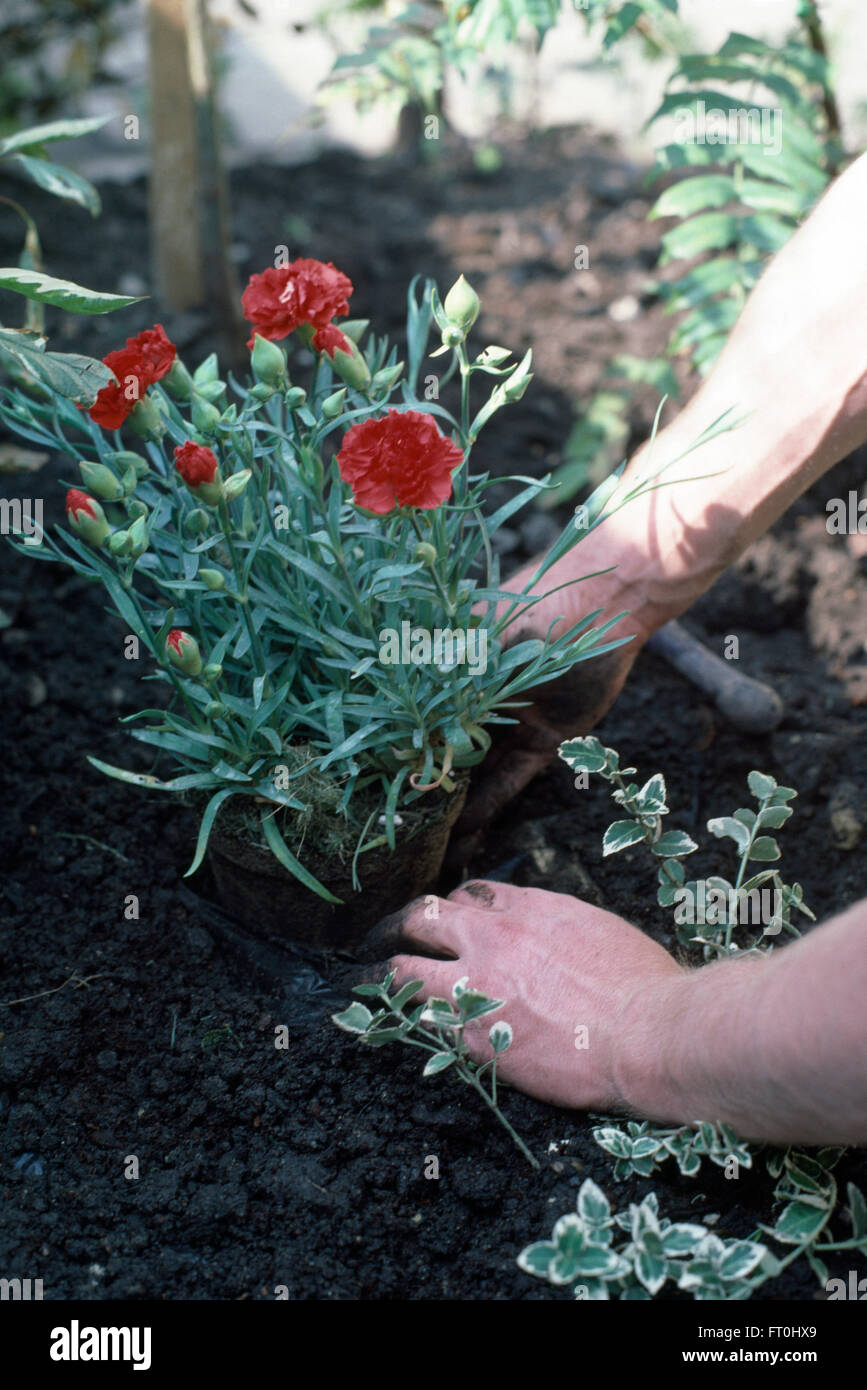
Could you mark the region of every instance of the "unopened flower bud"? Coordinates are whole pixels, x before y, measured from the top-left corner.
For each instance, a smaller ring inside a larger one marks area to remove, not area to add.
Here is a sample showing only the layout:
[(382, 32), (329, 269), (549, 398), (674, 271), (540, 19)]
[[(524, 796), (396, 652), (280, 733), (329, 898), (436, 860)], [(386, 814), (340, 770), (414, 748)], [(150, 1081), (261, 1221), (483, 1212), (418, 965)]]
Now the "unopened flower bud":
[(159, 440), (165, 432), (165, 423), (164, 418), (155, 401), (149, 396), (144, 396), (137, 403), (128, 417), (128, 422), (135, 432), (147, 440)]
[(323, 402), (321, 408), (323, 418), (328, 419), (336, 418), (341, 412), (344, 405), (346, 394), (346, 388), (344, 387), (329, 395)]
[(301, 387), (291, 387), (286, 393), (285, 398), (285, 403), (288, 409), (293, 410), (305, 404), (307, 397), (306, 391)]
[(399, 362), (390, 367), (380, 369), (374, 376), (372, 380), (372, 390), (377, 391), (384, 390), (395, 384), (400, 377), (404, 369), (404, 362)]
[(203, 508), (194, 508), (184, 517), (183, 528), (184, 534), (189, 538), (193, 538), (204, 533), (210, 525), (210, 518)]
[(251, 469), (243, 469), (228, 478), (223, 485), (223, 492), (227, 501), (233, 501), (243, 493), (252, 475)]
[(212, 720), (222, 717), (226, 712), (226, 706), (218, 700), (212, 700), (207, 703), (204, 708), (204, 713), (207, 718)]
[(438, 553), (435, 547), (431, 544), (427, 542), (422, 542), (416, 547), (415, 554), (416, 559), (420, 561), (430, 568), (436, 563), (438, 557)]
[(169, 632), (166, 642), (166, 653), (170, 663), (187, 675), (195, 677), (201, 674), (203, 670), (203, 664), (198, 644), (192, 635), (181, 629), (173, 629)]
[(124, 530), (120, 530), (113, 533), (110, 537), (108, 543), (108, 548), (111, 554), (120, 557), (127, 556), (130, 552), (132, 548), (132, 540), (128, 531)]
[(442, 307), (450, 321), (461, 330), (464, 336), (476, 321), (480, 308), (479, 297), (462, 273), (447, 294)]
[(149, 514), (149, 510), (146, 504), (139, 499), (133, 498), (127, 504), (127, 509), (130, 519), (134, 520), (140, 517), (145, 517)]
[(141, 516), (134, 520), (128, 529), (128, 534), (131, 541), (130, 555), (136, 559), (148, 549), (148, 536), (147, 525), (145, 517)]
[(138, 454), (129, 450), (122, 450), (108, 453), (104, 456), (111, 465), (123, 474), (130, 468), (134, 469), (138, 479), (144, 478), (151, 470), (150, 464)]
[(221, 664), (217, 663), (209, 663), (202, 669), (202, 679), (207, 683), (212, 683), (216, 681), (221, 677), (223, 668)]
[(257, 333), (251, 355), (251, 365), (254, 377), (258, 383), (277, 389), (287, 382), (287, 369), (285, 352), (274, 342)]
[(336, 348), (330, 358), (333, 367), (338, 376), (352, 388), (359, 391), (366, 391), (371, 382), (371, 374), (367, 362), (353, 340), (346, 336), (345, 340), (349, 349), (348, 353), (340, 348)]
[(67, 494), (66, 503), (66, 512), (69, 523), (74, 532), (95, 547), (100, 547), (112, 531), (98, 501), (78, 489), (70, 489)]
[(79, 469), (84, 484), (90, 492), (103, 500), (110, 501), (116, 501), (124, 496), (124, 487), (108, 467), (103, 464), (80, 460)]
[(256, 400), (260, 402), (264, 402), (270, 399), (274, 396), (275, 392), (274, 388), (268, 385), (263, 384), (259, 384), (252, 387), (249, 394)]
[(220, 421), (220, 412), (197, 391), (192, 396), (191, 418), (194, 429), (203, 433), (214, 433)]
[(208, 589), (215, 591), (224, 588), (225, 584), (225, 578), (221, 571), (209, 568), (200, 568), (198, 572), (198, 576), (205, 584)]
[(174, 399), (182, 401), (189, 400), (193, 390), (193, 380), (189, 372), (177, 356), (169, 371), (162, 380), (162, 385)]
[(532, 356), (532, 350), (528, 350), (524, 357), (512, 373), (501, 385), (503, 396), (506, 401), (512, 403), (519, 401), (523, 396), (533, 375), (530, 371)]

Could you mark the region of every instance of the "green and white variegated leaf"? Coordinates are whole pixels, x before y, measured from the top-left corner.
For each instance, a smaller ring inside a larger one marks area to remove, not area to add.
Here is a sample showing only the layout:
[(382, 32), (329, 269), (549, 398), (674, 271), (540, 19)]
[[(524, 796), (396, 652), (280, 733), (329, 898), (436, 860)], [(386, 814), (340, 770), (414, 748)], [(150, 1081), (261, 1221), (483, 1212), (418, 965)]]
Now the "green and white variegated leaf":
[(355, 1001), (345, 1010), (340, 1013), (332, 1015), (332, 1021), (343, 1030), (356, 1034), (364, 1034), (372, 1022), (373, 1016), (370, 1010), (360, 1002)]
[(750, 1276), (758, 1267), (762, 1259), (764, 1247), (753, 1242), (741, 1241), (730, 1244), (718, 1265), (719, 1276), (727, 1281), (744, 1279)]
[(62, 119), (27, 128), (0, 140), (0, 159), (17, 150), (37, 148), (44, 144), (60, 140), (73, 139), (92, 133), (101, 128), (111, 118), (103, 116), (90, 118), (72, 118)]
[(58, 279), (35, 270), (24, 270), (18, 265), (4, 265), (0, 270), (0, 289), (8, 289), (29, 299), (35, 299), (41, 304), (53, 304), (54, 309), (64, 309), (73, 314), (107, 314), (116, 309), (125, 309), (131, 304), (139, 304), (140, 295), (112, 295), (77, 285), (67, 279)]
[(44, 350), (44, 340), (19, 330), (0, 328), (0, 354), (8, 353), (39, 382), (66, 399), (85, 406), (93, 404), (100, 389), (114, 379), (111, 372), (102, 362), (77, 354), (48, 352)]
[(506, 1021), (499, 1021), (491, 1026), (489, 1033), (489, 1042), (494, 1052), (499, 1055), (508, 1050), (513, 1040), (513, 1032), (511, 1027)]
[(36, 184), (49, 193), (66, 201), (70, 201), (80, 206), (96, 217), (101, 211), (101, 200), (95, 187), (78, 173), (46, 159), (23, 153), (16, 153), (11, 156), (10, 162)]
[(606, 767), (606, 751), (598, 740), (594, 738), (576, 738), (560, 744), (559, 755), (573, 771), (600, 772)]
[(651, 1296), (655, 1296), (663, 1286), (668, 1274), (668, 1261), (663, 1257), (651, 1254), (645, 1250), (641, 1250), (636, 1253), (634, 1266), (636, 1275)]
[(604, 857), (621, 851), (634, 844), (644, 841), (647, 837), (648, 832), (646, 827), (634, 820), (622, 820), (612, 823), (606, 830), (603, 839), (602, 853)]
[(770, 797), (777, 788), (776, 780), (770, 776), (754, 770), (748, 774), (748, 783), (751, 793), (760, 801)]
[(602, 1226), (609, 1222), (611, 1217), (610, 1203), (602, 1190), (590, 1179), (585, 1179), (579, 1191), (577, 1201), (577, 1211), (582, 1220), (589, 1226)]
[(423, 1072), (424, 1077), (436, 1075), (450, 1067), (457, 1059), (455, 1053), (450, 1051), (441, 1051), (431, 1055), (425, 1065)]
[(676, 857), (694, 852), (699, 847), (685, 832), (674, 830), (666, 832), (656, 841), (651, 846), (653, 853), (662, 857)]
[(707, 821), (707, 829), (718, 838), (727, 837), (732, 839), (735, 843), (739, 852), (745, 850), (749, 844), (750, 838), (750, 832), (742, 822), (734, 817), (720, 817)]
[(550, 1241), (541, 1241), (528, 1246), (518, 1255), (517, 1262), (520, 1268), (526, 1273), (543, 1278), (548, 1278), (551, 1264), (558, 1251), (557, 1243)]

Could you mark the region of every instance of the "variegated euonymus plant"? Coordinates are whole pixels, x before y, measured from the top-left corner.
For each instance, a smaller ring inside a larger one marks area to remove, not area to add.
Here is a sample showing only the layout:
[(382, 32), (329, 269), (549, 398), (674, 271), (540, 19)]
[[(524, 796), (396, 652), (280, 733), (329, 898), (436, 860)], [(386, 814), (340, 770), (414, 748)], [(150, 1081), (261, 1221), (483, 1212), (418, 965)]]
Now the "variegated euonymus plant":
[[(787, 884), (775, 866), (782, 856), (774, 834), (788, 822), (797, 791), (754, 769), (746, 779), (757, 808), (743, 807), (706, 823), (713, 836), (733, 842), (737, 868), (733, 882), (721, 875), (689, 880), (682, 860), (699, 848), (684, 831), (662, 829), (668, 812), (666, 784), (659, 773), (640, 786), (628, 780), (637, 769), (621, 766), (618, 753), (591, 736), (566, 741), (559, 754), (576, 775), (576, 786), (585, 786), (590, 773), (607, 780), (622, 817), (608, 827), (603, 838), (603, 856), (643, 843), (656, 859), (658, 881), (657, 903), (673, 910), (677, 939), (684, 949), (700, 952), (704, 960), (727, 958), (739, 953), (771, 951), (781, 935), (800, 936), (792, 919), (794, 912), (814, 920), (799, 883)], [(754, 1152), (763, 1147), (766, 1171), (777, 1183), (772, 1194), (779, 1209), (773, 1226), (763, 1225), (761, 1231), (788, 1249), (779, 1259), (767, 1252), (748, 1281), (728, 1292), (706, 1293), (707, 1261), (696, 1267), (703, 1272), (694, 1297), (743, 1298), (764, 1279), (775, 1277), (798, 1258), (805, 1258), (824, 1289), (830, 1277), (824, 1256), (847, 1251), (867, 1255), (867, 1203), (861, 1190), (851, 1182), (846, 1187), (852, 1237), (834, 1237), (830, 1225), (838, 1213), (839, 1189), (833, 1170), (846, 1150), (829, 1146), (810, 1154), (794, 1147), (747, 1145), (727, 1124), (707, 1122), (668, 1128), (648, 1121), (623, 1123), (611, 1117), (592, 1129), (596, 1141), (614, 1160), (614, 1178), (648, 1177), (672, 1159), (685, 1177), (697, 1176), (705, 1159), (724, 1169), (728, 1178), (753, 1165)], [(728, 1258), (719, 1248), (720, 1268), (729, 1268)], [(715, 1275), (708, 1287), (721, 1288)]]
[[(511, 366), (507, 349), (491, 345), (470, 357), (466, 337), (479, 311), (478, 297), (461, 277), (442, 304), (431, 281), (408, 292), (407, 369), (386, 341), (371, 335), (361, 349), (364, 321), (331, 322), (347, 312), (352, 283), (332, 265), (301, 260), (252, 277), (243, 299), (251, 333), (253, 383), (224, 380), (212, 355), (190, 375), (159, 324), (103, 359), (115, 376), (86, 412), (36, 382), (4, 393), (0, 416), (15, 433), (65, 453), (82, 475), (66, 500), (69, 525), (26, 553), (63, 562), (103, 585), (127, 629), (154, 663), (150, 678), (168, 687), (169, 704), (132, 714), (133, 736), (159, 750), (174, 768), (167, 780), (94, 762), (106, 773), (134, 784), (206, 797), (192, 873), (202, 860), (216, 815), (230, 798), (241, 798), (277, 859), (311, 890), (332, 897), (293, 854), (290, 815), (307, 815), (326, 778), (335, 791), (333, 814), (354, 830), (357, 856), (374, 843), (395, 847), (402, 811), (486, 756), (492, 724), (511, 722), (520, 695), (620, 642), (592, 612), (557, 636), (504, 644), (506, 625), (538, 603), (549, 568), (630, 498), (655, 485), (672, 460), (627, 489), (615, 474), (580, 508), (519, 593), (504, 586), (490, 538), (546, 484), (515, 477), (516, 495), (488, 513), (489, 474), (470, 472), (470, 452), (483, 426), (501, 407), (521, 397), (530, 379), (530, 354)], [(306, 386), (291, 382), (279, 340), (293, 332), (311, 355)], [(440, 331), (443, 374), (418, 382), (433, 325)], [(451, 414), (438, 395), (452, 375), (459, 386), (458, 413)], [(126, 427), (136, 431), (136, 450), (120, 437)], [(472, 387), (487, 387), (482, 403), (471, 403)]]
[(467, 977), (457, 980), (452, 991), (453, 1001), (434, 997), (422, 1003), (410, 1004), (422, 984), (420, 980), (409, 980), (393, 994), (389, 993), (396, 973), (391, 970), (382, 982), (357, 985), (352, 991), (362, 998), (368, 998), (379, 1006), (374, 1014), (363, 1002), (357, 1001), (331, 1019), (342, 1029), (357, 1036), (362, 1043), (375, 1048), (397, 1041), (422, 1049), (430, 1054), (423, 1070), (423, 1077), (437, 1076), (447, 1071), (472, 1088), (486, 1103), (533, 1167), (539, 1170), (540, 1164), (505, 1117), (498, 1103), (498, 1060), (513, 1045), (512, 1027), (504, 1020), (498, 1020), (488, 1029), (488, 1039), (493, 1055), (488, 1061), (479, 1064), (469, 1056), (465, 1035), (468, 1027), (503, 1007), (503, 1001), (494, 999), (471, 987)]
[(522, 1251), (517, 1262), (525, 1272), (547, 1280), (556, 1287), (570, 1287), (578, 1301), (648, 1300), (657, 1296), (668, 1282), (697, 1300), (748, 1300), (754, 1289), (780, 1267), (765, 1246), (752, 1241), (722, 1239), (701, 1222), (673, 1222), (659, 1215), (657, 1194), (651, 1192), (638, 1204), (631, 1204), (626, 1211), (613, 1213), (607, 1196), (588, 1178), (579, 1189), (575, 1212), (564, 1215), (556, 1223), (550, 1240), (533, 1243)]

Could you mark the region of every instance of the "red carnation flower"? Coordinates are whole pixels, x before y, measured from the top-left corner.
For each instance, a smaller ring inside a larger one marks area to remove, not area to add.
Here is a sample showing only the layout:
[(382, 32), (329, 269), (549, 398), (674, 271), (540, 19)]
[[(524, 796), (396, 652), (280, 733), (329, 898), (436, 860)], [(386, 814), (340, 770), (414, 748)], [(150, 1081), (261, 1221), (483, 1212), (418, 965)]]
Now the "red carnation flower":
[(161, 324), (157, 324), (151, 329), (145, 330), (136, 337), (127, 338), (125, 347), (109, 353), (101, 360), (113, 373), (117, 380), (109, 383), (99, 391), (96, 400), (88, 411), (92, 419), (105, 429), (118, 429), (145, 394), (149, 386), (161, 379), (170, 369), (176, 356), (176, 347), (168, 338)]
[(147, 369), (150, 380), (148, 384), (154, 384), (169, 372), (177, 355), (177, 348), (170, 340), (161, 324), (156, 324), (153, 328), (143, 331), (134, 338), (127, 338), (126, 348), (136, 349), (142, 362)]
[(210, 448), (198, 445), (190, 440), (174, 449), (174, 454), (177, 471), (188, 486), (193, 488), (214, 482), (218, 465), (216, 457)]
[(333, 359), (334, 353), (339, 350), (351, 356), (352, 349), (349, 339), (333, 323), (317, 329), (313, 337), (313, 347), (318, 352), (323, 352)]
[(451, 495), (451, 474), (464, 458), (460, 448), (441, 434), (433, 417), (419, 412), (390, 409), (384, 417), (360, 422), (347, 432), (337, 459), (341, 477), (351, 486), (356, 504), (379, 514), (385, 514), (397, 505), (426, 509), (435, 508)]
[(242, 298), (244, 316), (255, 329), (247, 345), (253, 348), (256, 332), (273, 341), (285, 338), (302, 324), (309, 324), (318, 329), (327, 326), (333, 318), (349, 313), (348, 297), (354, 292), (352, 282), (331, 263), (325, 263), (309, 258), (302, 258), (284, 267), (267, 269), (262, 273), (251, 276)]
[(87, 411), (92, 419), (104, 429), (119, 429), (138, 402), (144, 395), (150, 382), (149, 372), (136, 347), (127, 347), (108, 353), (102, 362), (114, 373), (116, 381), (110, 382), (100, 390), (94, 403)]

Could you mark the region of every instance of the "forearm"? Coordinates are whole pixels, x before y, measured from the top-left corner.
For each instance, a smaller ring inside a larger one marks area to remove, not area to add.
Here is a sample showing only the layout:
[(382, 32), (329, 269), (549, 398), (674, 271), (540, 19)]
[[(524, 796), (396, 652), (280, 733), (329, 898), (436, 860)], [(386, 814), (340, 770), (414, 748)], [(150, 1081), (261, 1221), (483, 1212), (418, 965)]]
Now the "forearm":
[(867, 900), (793, 944), (767, 955), (725, 961), (664, 981), (650, 991), (638, 990), (631, 1001), (625, 1034), (630, 1038), (621, 1060), (619, 1088), (628, 1106), (641, 1114), (669, 1122), (726, 1121), (747, 1139), (784, 1143), (867, 1143)]
[[(643, 637), (686, 609), (817, 478), (867, 437), (867, 237), (867, 156), (862, 157), (834, 183), (809, 219), (770, 264), (751, 297), (710, 377), (676, 419), (634, 457), (624, 475), (623, 488), (683, 455), (719, 416), (732, 409), (744, 422), (700, 448), (665, 473), (667, 485), (633, 501), (608, 519), (544, 578), (545, 589), (614, 564), (618, 570), (607, 579), (576, 586), (566, 613), (573, 621), (587, 598), (606, 607), (605, 617), (627, 607), (632, 614), (617, 631)], [(566, 600), (560, 595), (550, 603), (563, 609)]]

